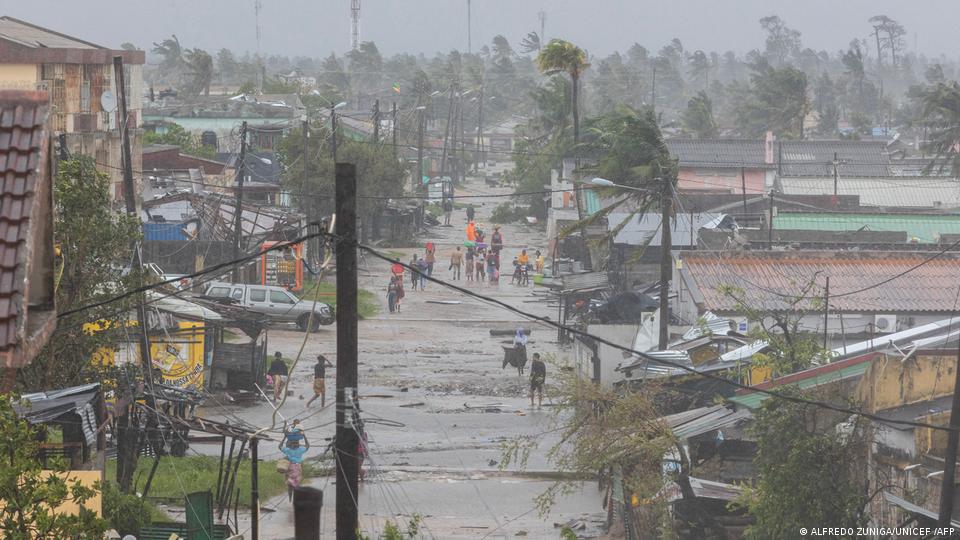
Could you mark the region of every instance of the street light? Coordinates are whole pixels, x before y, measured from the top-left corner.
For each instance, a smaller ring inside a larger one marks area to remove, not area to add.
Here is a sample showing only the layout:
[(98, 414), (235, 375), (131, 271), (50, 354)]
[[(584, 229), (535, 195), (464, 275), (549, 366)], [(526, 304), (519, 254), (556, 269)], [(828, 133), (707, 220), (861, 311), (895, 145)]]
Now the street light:
[(629, 186), (615, 183), (612, 181), (602, 178), (596, 177), (591, 180), (590, 184), (600, 187), (614, 187), (622, 189), (646, 193), (650, 191), (650, 190)]
[(336, 110), (348, 104), (344, 101), (334, 104), (331, 100), (330, 104), (331, 126), (331, 141), (332, 157), (335, 164), (337, 160), (336, 128)]

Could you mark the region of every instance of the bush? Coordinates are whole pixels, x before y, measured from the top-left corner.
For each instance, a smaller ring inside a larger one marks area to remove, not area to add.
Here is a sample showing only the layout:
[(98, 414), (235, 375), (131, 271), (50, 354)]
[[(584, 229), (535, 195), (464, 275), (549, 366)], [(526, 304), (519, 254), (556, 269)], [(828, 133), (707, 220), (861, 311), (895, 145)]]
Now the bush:
[(525, 207), (515, 206), (510, 203), (502, 203), (495, 208), (491, 215), (490, 221), (494, 223), (509, 223), (517, 221), (524, 221), (529, 213), (529, 209)]
[(114, 529), (121, 535), (139, 535), (142, 528), (151, 525), (151, 509), (146, 501), (135, 495), (122, 493), (113, 481), (105, 481), (100, 484), (102, 492), (102, 502), (103, 516), (107, 521), (110, 528)]

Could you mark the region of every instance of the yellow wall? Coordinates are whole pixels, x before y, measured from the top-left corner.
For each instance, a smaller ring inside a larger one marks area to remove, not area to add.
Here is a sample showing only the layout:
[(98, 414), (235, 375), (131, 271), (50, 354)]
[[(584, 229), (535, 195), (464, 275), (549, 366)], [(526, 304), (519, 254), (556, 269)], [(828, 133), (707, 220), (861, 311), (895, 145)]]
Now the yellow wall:
[[(79, 480), (84, 487), (90, 488), (94, 488), (96, 483), (103, 479), (102, 471), (73, 470), (61, 472), (47, 471), (43, 471), (43, 475), (55, 474), (59, 476), (64, 477), (69, 484)], [(87, 509), (95, 512), (97, 516), (102, 517), (102, 497), (99, 491), (95, 495), (85, 502), (83, 506)], [(56, 513), (63, 514), (77, 515), (79, 512), (79, 505), (71, 501), (61, 505), (56, 509)]]
[[(204, 322), (179, 321), (179, 329), (163, 334), (151, 336), (151, 359), (154, 365), (162, 370), (164, 383), (175, 386), (202, 389), (204, 382), (204, 348)], [(117, 350), (103, 347), (92, 355), (91, 362), (97, 365), (113, 365), (117, 363)], [(129, 348), (135, 354), (129, 357), (125, 354), (120, 356), (127, 362), (139, 362), (139, 350), (135, 345)], [(101, 331), (101, 326), (94, 324), (86, 324), (85, 329), (89, 331)], [(136, 327), (136, 323), (131, 321), (128, 325)]]
[(35, 85), (38, 80), (38, 67), (34, 64), (4, 64), (0, 63), (0, 88), (5, 89), (15, 89), (32, 90), (36, 89)]
[(872, 412), (928, 400), (953, 393), (956, 358), (927, 355), (915, 355), (903, 362), (898, 356), (880, 356), (873, 361), (859, 383), (858, 395), (865, 409)]

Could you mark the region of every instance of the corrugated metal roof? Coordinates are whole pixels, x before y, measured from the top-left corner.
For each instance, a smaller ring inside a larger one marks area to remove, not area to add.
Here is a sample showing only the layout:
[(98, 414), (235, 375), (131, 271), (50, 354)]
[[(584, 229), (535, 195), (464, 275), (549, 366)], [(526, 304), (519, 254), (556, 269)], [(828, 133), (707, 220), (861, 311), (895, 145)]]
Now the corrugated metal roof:
[(953, 333), (954, 329), (960, 327), (960, 318), (951, 317), (898, 332), (880, 336), (871, 339), (830, 350), (830, 355), (834, 362), (841, 358), (857, 356), (869, 352), (890, 347), (894, 345), (902, 349), (911, 344), (929, 343), (923, 340), (932, 336), (941, 336), (947, 333)]
[(921, 243), (937, 243), (943, 234), (960, 234), (960, 215), (952, 214), (924, 215), (884, 214), (806, 213), (784, 212), (774, 217), (774, 230), (781, 230), (854, 231), (863, 229), (874, 231), (904, 231), (911, 238)]
[[(749, 294), (753, 306), (759, 309), (774, 310), (792, 309), (788, 302), (791, 295), (822, 296), (826, 278), (830, 276), (831, 307), (839, 311), (858, 313), (948, 312), (953, 310), (958, 286), (956, 276), (960, 274), (960, 258), (954, 253), (945, 253), (934, 259), (929, 253), (906, 252), (863, 252), (777, 251), (732, 253), (699, 251), (683, 253), (683, 271), (703, 297), (703, 308), (717, 312), (733, 312), (738, 309), (736, 301), (721, 290), (725, 286), (739, 287)], [(812, 279), (813, 287), (804, 294), (803, 289)]]
[[(608, 217), (608, 229), (612, 230), (629, 218), (629, 222), (620, 230), (614, 238), (615, 244), (661, 246), (662, 236), (660, 223), (662, 217), (657, 213), (632, 216), (627, 213), (611, 213)], [(697, 246), (697, 231), (702, 227), (714, 221), (722, 219), (723, 215), (715, 213), (695, 213), (692, 220), (689, 214), (678, 214), (675, 219), (671, 221), (671, 238), (672, 246), (678, 247)]]
[(663, 417), (662, 420), (669, 426), (676, 437), (681, 440), (687, 439), (729, 426), (751, 418), (753, 414), (748, 410), (737, 411), (722, 405), (704, 407)]
[(780, 177), (814, 176), (833, 176), (833, 160), (835, 155), (841, 164), (837, 167), (842, 178), (853, 177), (889, 176), (892, 174), (885, 141), (856, 141), (824, 140), (822, 141), (782, 141), (775, 151), (781, 154), (774, 159), (780, 159)]
[(583, 273), (561, 275), (562, 286), (564, 291), (570, 291), (606, 287), (609, 283), (607, 272), (587, 272)]
[(754, 342), (734, 350), (727, 352), (720, 356), (720, 362), (737, 362), (749, 359), (754, 355), (760, 352), (769, 346), (768, 342), (764, 340), (756, 340)]
[(0, 20), (0, 37), (32, 48), (60, 48), (83, 49), (103, 49), (103, 47), (56, 32), (4, 15)]
[[(883, 495), (886, 500), (892, 504), (901, 508), (909, 513), (922, 515), (933, 520), (938, 520), (938, 511), (929, 510), (910, 502), (887, 491), (883, 491)], [(960, 529), (960, 522), (951, 520), (951, 526), (957, 529)], [(939, 502), (937, 506), (939, 510)]]
[(705, 168), (737, 168), (741, 167), (756, 168), (773, 168), (772, 164), (765, 163), (764, 141), (759, 139), (681, 139), (675, 138), (665, 140), (666, 145), (672, 157), (677, 158), (681, 167)]
[[(862, 206), (900, 207), (949, 208), (960, 207), (960, 181), (953, 178), (915, 178), (897, 177), (847, 178), (841, 177), (838, 183), (837, 195), (858, 195)], [(787, 178), (781, 177), (778, 181), (782, 193), (789, 195), (832, 195), (834, 191), (834, 180), (831, 176), (815, 178)]]
[[(693, 477), (689, 477), (690, 486), (697, 498), (711, 499), (729, 501), (735, 501), (742, 495), (742, 488), (736, 485), (706, 480)], [(670, 483), (661, 493), (665, 496), (667, 501), (672, 502), (683, 498), (680, 488), (676, 483)]]
[[(793, 387), (803, 390), (815, 388), (825, 384), (834, 383), (863, 375), (871, 363), (869, 358), (861, 362), (857, 362), (837, 370), (827, 371), (832, 365), (821, 366), (795, 374), (800, 376), (789, 382), (782, 384), (774, 384), (775, 388)], [(753, 392), (728, 398), (730, 402), (749, 409), (757, 409), (770, 397), (767, 393)], [(770, 382), (776, 383), (776, 380)]]
[(687, 330), (681, 338), (685, 341), (695, 339), (704, 335), (710, 334), (721, 335), (728, 335), (735, 327), (733, 321), (728, 318), (718, 316), (711, 311), (707, 311), (700, 318), (697, 323)]

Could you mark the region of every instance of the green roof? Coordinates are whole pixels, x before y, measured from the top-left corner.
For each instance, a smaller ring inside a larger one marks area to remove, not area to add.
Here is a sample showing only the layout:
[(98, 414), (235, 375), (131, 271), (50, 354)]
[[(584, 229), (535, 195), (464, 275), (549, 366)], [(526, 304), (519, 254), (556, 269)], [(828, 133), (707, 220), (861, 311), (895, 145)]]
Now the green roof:
[(583, 200), (582, 202), (586, 216), (591, 216), (601, 210), (601, 201), (599, 196), (592, 190), (587, 189), (580, 192), (583, 194)]
[[(819, 374), (795, 382), (783, 384), (767, 390), (775, 391), (779, 389), (790, 387), (806, 390), (830, 383), (837, 382), (853, 377), (858, 377), (863, 375), (871, 364), (868, 360), (835, 371)], [(747, 394), (734, 396), (728, 399), (732, 403), (751, 409), (757, 409), (771, 396), (760, 392), (753, 392)]]
[(937, 243), (942, 234), (960, 234), (960, 215), (908, 215), (886, 214), (803, 213), (784, 212), (774, 217), (774, 229), (787, 230), (844, 231), (855, 231), (861, 229), (876, 231), (905, 231), (909, 239), (916, 238), (919, 243)]

